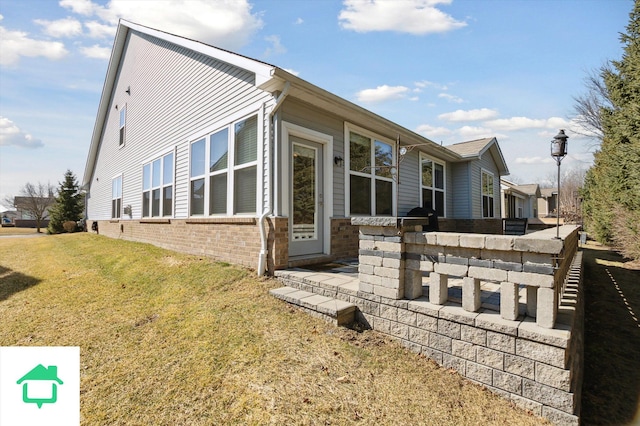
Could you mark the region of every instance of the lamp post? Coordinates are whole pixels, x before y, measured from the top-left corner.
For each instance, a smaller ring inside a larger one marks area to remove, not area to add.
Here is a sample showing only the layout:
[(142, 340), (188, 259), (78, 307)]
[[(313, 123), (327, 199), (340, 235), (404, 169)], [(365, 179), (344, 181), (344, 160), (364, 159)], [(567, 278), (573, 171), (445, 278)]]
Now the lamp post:
[(557, 164), (558, 171), (557, 184), (558, 186), (556, 207), (557, 209), (557, 226), (556, 239), (560, 239), (559, 234), (559, 227), (560, 205), (560, 167), (562, 159), (567, 155), (567, 139), (569, 138), (565, 133), (563, 129), (561, 129), (551, 142), (551, 155), (555, 160)]

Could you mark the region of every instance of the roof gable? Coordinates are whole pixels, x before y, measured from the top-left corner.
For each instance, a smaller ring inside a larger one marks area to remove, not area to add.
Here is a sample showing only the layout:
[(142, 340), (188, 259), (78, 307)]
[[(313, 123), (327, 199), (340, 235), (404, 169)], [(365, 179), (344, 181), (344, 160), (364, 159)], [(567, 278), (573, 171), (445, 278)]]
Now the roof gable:
[(174, 35), (121, 19), (118, 26), (104, 83), (92, 136), (83, 179), (83, 188), (87, 189), (92, 176), (102, 135), (104, 128), (113, 91), (117, 79), (119, 67), (125, 52), (126, 40), (130, 31), (136, 31), (177, 45), (244, 69), (255, 74), (255, 86), (265, 85), (272, 77), (275, 66), (222, 49), (211, 46), (201, 42)]
[(484, 154), (489, 151), (493, 157), (496, 164), (501, 175), (508, 175), (509, 171), (505, 160), (497, 141), (495, 137), (485, 138), (464, 142), (462, 142), (446, 146), (450, 150), (461, 156), (463, 160), (481, 159)]

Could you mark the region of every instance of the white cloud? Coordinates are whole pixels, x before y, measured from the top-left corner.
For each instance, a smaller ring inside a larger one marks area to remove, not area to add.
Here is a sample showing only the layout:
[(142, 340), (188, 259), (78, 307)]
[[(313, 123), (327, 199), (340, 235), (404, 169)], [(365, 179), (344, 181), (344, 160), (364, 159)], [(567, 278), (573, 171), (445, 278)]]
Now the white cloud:
[(285, 71), (295, 76), (298, 76), (299, 75), (299, 71), (298, 71), (291, 69), (284, 68), (284, 72)]
[(361, 102), (379, 102), (404, 98), (409, 89), (404, 86), (393, 86), (383, 85), (373, 89), (365, 89), (357, 93), (356, 96), (357, 100)]
[(439, 119), (448, 121), (452, 122), (473, 121), (477, 121), (490, 119), (498, 116), (498, 111), (486, 108), (480, 108), (482, 109), (462, 110), (457, 110), (453, 112), (445, 113), (438, 115)]
[(551, 117), (547, 119), (533, 119), (526, 117), (511, 117), (511, 118), (491, 120), (484, 123), (486, 125), (499, 129), (512, 131), (526, 129), (533, 129), (537, 128), (542, 129), (546, 128), (551, 129), (569, 128), (572, 124), (568, 121), (559, 117)]
[(111, 55), (111, 47), (102, 47), (96, 44), (90, 47), (81, 47), (80, 52), (85, 56), (91, 58), (108, 60)]
[(456, 130), (456, 133), (466, 140), (473, 140), (482, 138), (491, 137), (495, 136), (490, 128), (469, 126), (464, 126)]
[(279, 36), (275, 35), (271, 35), (264, 38), (267, 42), (271, 43), (271, 47), (268, 47), (264, 53), (264, 56), (268, 57), (272, 55), (282, 54), (286, 53), (287, 49), (281, 44), (281, 40)]
[(430, 138), (437, 136), (444, 136), (452, 134), (452, 132), (450, 129), (443, 127), (434, 127), (430, 125), (426, 124), (422, 124), (416, 128), (416, 132)]
[(547, 164), (554, 163), (554, 160), (550, 157), (545, 157), (536, 156), (532, 157), (518, 157), (513, 161), (517, 164), (525, 164), (529, 165), (542, 164)]
[(91, 21), (83, 23), (89, 32), (89, 37), (94, 38), (107, 38), (111, 39), (115, 37), (117, 27), (113, 25), (108, 25), (102, 24), (97, 21)]
[(232, 50), (236, 50), (247, 43), (256, 31), (264, 26), (260, 14), (252, 13), (251, 6), (247, 0), (230, 0), (213, 2), (206, 0), (167, 0), (160, 2), (152, 2), (145, 0), (112, 0), (104, 6), (85, 0), (61, 0), (61, 5), (85, 16), (96, 16), (105, 23), (116, 25), (119, 18), (189, 38)]
[(457, 96), (446, 93), (441, 93), (437, 95), (439, 96), (437, 97), (445, 99), (448, 101), (454, 103), (463, 103), (464, 101), (463, 99)]
[(52, 60), (58, 60), (68, 54), (63, 43), (59, 42), (41, 40), (37, 40), (30, 38), (28, 33), (19, 31), (12, 31), (0, 26), (0, 52), (3, 52), (0, 56), (0, 65), (14, 65), (18, 63), (21, 57), (45, 57)]
[(0, 146), (7, 146), (11, 145), (29, 148), (39, 148), (44, 146), (41, 140), (35, 138), (31, 135), (23, 131), (10, 120), (7, 118), (0, 116)]
[(465, 22), (458, 21), (435, 7), (438, 3), (447, 4), (452, 0), (408, 0), (398, 1), (376, 0), (345, 0), (338, 18), (342, 27), (346, 29), (358, 32), (385, 31), (403, 32), (417, 35), (446, 32), (466, 26)]
[(100, 6), (94, 3), (89, 0), (60, 0), (59, 5), (70, 10), (75, 13), (86, 16), (90, 16), (94, 14)]
[(304, 23), (304, 20), (303, 19), (299, 17), (299, 18), (296, 19), (295, 23), (296, 25), (300, 25)]
[(68, 18), (51, 21), (39, 19), (34, 20), (35, 23), (43, 27), (43, 32), (48, 35), (57, 38), (78, 36), (82, 34), (82, 24), (76, 19), (68, 17)]
[(441, 84), (425, 80), (421, 81), (420, 81), (413, 83), (416, 87), (415, 91), (421, 91), (421, 89), (431, 88), (435, 88), (437, 90), (446, 90), (448, 89), (446, 85), (441, 85)]

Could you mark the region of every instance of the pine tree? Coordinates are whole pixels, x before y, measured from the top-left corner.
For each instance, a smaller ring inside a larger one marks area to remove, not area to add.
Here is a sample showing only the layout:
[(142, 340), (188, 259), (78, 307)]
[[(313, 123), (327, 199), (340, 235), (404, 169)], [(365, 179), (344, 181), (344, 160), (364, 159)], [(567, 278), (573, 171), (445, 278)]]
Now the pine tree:
[(613, 243), (629, 258), (640, 259), (640, 0), (636, 0), (630, 18), (626, 33), (621, 35), (621, 41), (625, 48), (621, 61), (611, 61), (612, 67), (603, 70), (602, 77), (611, 101), (611, 107), (602, 107), (601, 114), (603, 130), (603, 138), (600, 151), (596, 153), (594, 164), (588, 173), (583, 194), (584, 200), (585, 226), (602, 243)]
[(84, 207), (84, 195), (78, 192), (78, 183), (74, 174), (68, 169), (64, 176), (64, 181), (60, 183), (60, 186), (54, 203), (50, 210), (50, 220), (48, 229), (50, 233), (72, 232), (77, 229), (65, 229), (65, 222), (76, 222), (82, 219)]

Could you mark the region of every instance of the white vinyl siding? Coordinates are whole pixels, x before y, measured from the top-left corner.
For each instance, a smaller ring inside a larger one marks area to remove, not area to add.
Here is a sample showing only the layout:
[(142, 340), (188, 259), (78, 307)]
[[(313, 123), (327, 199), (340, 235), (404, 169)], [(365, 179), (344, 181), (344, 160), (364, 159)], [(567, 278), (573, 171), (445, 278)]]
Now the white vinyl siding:
[[(241, 114), (263, 110), (263, 104), (272, 102), (273, 96), (255, 87), (255, 75), (248, 71), (165, 41), (132, 30), (128, 36), (122, 61), (118, 66), (118, 79), (114, 87), (91, 184), (91, 190), (88, 202), (88, 214), (91, 219), (109, 219), (111, 215), (111, 196), (110, 177), (122, 172), (126, 177), (122, 190), (122, 204), (131, 205), (134, 219), (142, 217), (143, 164), (173, 148), (175, 169), (173, 188), (173, 218), (187, 218), (189, 213), (189, 157), (191, 137), (195, 134), (203, 134), (218, 123), (229, 123)], [(126, 145), (119, 150), (120, 114), (115, 105), (126, 106)], [(269, 130), (261, 127), (268, 122), (260, 112), (259, 145), (258, 158), (263, 157), (263, 137)], [(259, 162), (257, 173), (263, 174), (264, 163)], [(263, 185), (261, 181), (256, 183), (262, 190)], [(130, 86), (130, 94), (125, 93)]]

